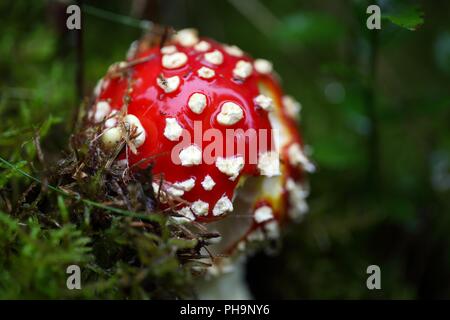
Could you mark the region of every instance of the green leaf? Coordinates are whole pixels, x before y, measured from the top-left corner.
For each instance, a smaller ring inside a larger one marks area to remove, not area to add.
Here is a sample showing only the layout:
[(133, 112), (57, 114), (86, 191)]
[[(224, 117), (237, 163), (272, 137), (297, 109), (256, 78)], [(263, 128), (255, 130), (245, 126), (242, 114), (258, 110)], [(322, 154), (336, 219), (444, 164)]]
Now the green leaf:
[(66, 205), (65, 205), (63, 197), (60, 195), (57, 196), (57, 201), (58, 207), (62, 217), (62, 219), (66, 224), (69, 220), (69, 213)]
[(423, 17), (424, 13), (417, 7), (410, 7), (399, 13), (393, 14), (383, 15), (382, 18), (386, 19), (399, 26), (403, 28), (407, 29), (411, 31), (415, 31), (419, 26), (423, 24), (424, 20)]

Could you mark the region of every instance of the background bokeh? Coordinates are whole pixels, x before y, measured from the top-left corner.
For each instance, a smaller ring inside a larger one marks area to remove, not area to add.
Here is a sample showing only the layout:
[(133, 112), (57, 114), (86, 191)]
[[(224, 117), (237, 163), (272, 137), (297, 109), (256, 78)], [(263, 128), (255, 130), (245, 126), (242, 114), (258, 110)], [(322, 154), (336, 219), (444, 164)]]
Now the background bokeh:
[[(226, 43), (235, 44), (255, 57), (272, 60), (286, 92), (299, 99), (303, 107), (299, 125), (319, 170), (311, 176), (310, 212), (300, 224), (288, 227), (277, 253), (258, 253), (248, 260), (247, 277), (253, 295), (257, 298), (305, 299), (332, 298), (450, 298), (450, 1), (378, 1), (384, 15), (380, 32), (366, 29), (366, 7), (375, 1), (231, 0), (227, 1), (185, 0), (85, 1), (82, 24), (83, 45), (80, 49), (76, 34), (65, 29), (67, 1), (16, 1), (2, 0), (0, 6), (0, 154), (23, 167), (37, 155), (32, 143), (32, 128), (40, 126), (43, 146), (49, 162), (58, 158), (67, 147), (71, 120), (80, 101), (76, 77), (77, 73), (83, 77), (83, 93), (88, 94), (111, 63), (122, 60), (131, 42), (140, 37), (139, 19), (176, 27), (196, 27), (202, 35)], [(0, 176), (0, 188), (8, 187), (14, 200), (18, 199), (24, 183), (13, 171)], [(366, 287), (366, 267), (373, 263), (381, 267), (382, 290), (369, 291)], [(96, 9), (103, 9), (120, 15), (110, 15)]]

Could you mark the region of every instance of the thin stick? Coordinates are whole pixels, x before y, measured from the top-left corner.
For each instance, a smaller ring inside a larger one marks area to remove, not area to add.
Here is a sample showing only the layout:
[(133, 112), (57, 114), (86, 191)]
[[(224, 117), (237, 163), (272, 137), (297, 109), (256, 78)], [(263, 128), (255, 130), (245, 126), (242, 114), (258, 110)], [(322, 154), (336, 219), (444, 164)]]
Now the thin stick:
[(139, 29), (148, 30), (153, 27), (153, 22), (146, 20), (141, 20), (126, 16), (115, 13), (91, 6), (87, 5), (83, 5), (83, 11), (89, 14), (100, 18), (132, 27), (141, 28)]

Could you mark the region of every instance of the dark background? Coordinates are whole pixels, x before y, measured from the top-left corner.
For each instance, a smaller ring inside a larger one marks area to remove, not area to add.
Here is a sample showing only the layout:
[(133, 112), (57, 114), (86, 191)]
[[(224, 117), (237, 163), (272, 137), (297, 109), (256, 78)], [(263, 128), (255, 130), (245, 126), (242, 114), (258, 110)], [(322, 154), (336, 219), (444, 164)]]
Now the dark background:
[[(65, 1), (4, 1), (0, 3), (0, 154), (15, 163), (36, 158), (36, 151), (30, 140), (30, 127), (40, 123), (44, 150), (50, 163), (67, 147), (73, 115), (80, 101), (79, 91), (88, 94), (111, 63), (122, 60), (130, 43), (143, 33), (137, 25), (142, 18), (177, 28), (194, 27), (203, 35), (225, 43), (235, 44), (255, 57), (271, 59), (280, 76), (285, 92), (297, 98), (303, 107), (299, 125), (305, 140), (311, 147), (319, 171), (311, 176), (310, 212), (300, 224), (288, 227), (277, 254), (259, 253), (248, 260), (247, 276), (253, 295), (258, 298), (308, 299), (325, 298), (450, 298), (450, 80), (450, 1), (379, 1), (383, 16), (381, 31), (369, 31), (366, 27), (366, 7), (375, 1), (228, 0), (222, 1), (85, 1), (82, 24), (82, 48), (76, 33), (65, 29)], [(12, 192), (12, 200), (17, 200), (26, 182), (12, 173), (0, 175), (0, 188), (7, 186)], [(382, 290), (369, 291), (366, 287), (366, 268), (372, 263), (381, 267)], [(96, 8), (118, 13), (119, 16), (99, 12)]]

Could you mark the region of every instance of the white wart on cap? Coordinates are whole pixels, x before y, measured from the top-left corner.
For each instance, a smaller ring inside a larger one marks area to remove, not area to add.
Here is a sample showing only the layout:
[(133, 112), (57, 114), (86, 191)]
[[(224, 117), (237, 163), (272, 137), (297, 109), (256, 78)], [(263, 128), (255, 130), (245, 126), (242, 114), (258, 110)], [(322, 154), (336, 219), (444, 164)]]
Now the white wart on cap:
[(135, 115), (129, 114), (124, 117), (124, 122), (129, 131), (135, 130), (134, 137), (133, 141), (132, 142), (136, 148), (137, 148), (144, 144), (146, 137), (146, 132), (138, 118)]
[(94, 117), (94, 121), (95, 123), (99, 123), (103, 121), (108, 115), (110, 112), (111, 108), (108, 102), (106, 101), (98, 101), (95, 107)]
[(278, 152), (274, 151), (268, 151), (270, 152), (261, 153), (258, 159), (258, 168), (261, 174), (268, 177), (277, 176), (281, 174), (280, 169), (280, 165), (279, 156)]
[(128, 60), (132, 60), (136, 54), (139, 48), (139, 40), (138, 42), (137, 40), (132, 42), (126, 54), (127, 61)]
[(172, 45), (168, 45), (170, 46), (165, 46), (160, 49), (162, 50), (160, 50), (162, 54), (171, 54), (176, 52), (177, 50), (176, 46)]
[(244, 166), (244, 158), (241, 156), (236, 156), (234, 157), (227, 157), (229, 158), (218, 157), (215, 163), (215, 164), (219, 171), (225, 174), (230, 177), (230, 180), (234, 181), (237, 177)]
[(215, 65), (219, 65), (223, 63), (223, 54), (218, 50), (214, 50), (214, 51), (206, 53), (204, 55), (205, 60), (210, 63)]
[(224, 48), (225, 52), (226, 52), (230, 55), (236, 57), (241, 57), (243, 56), (243, 52), (240, 48), (235, 45), (225, 45)]
[(235, 67), (233, 70), (233, 76), (239, 79), (244, 80), (252, 74), (253, 68), (251, 63), (243, 60), (241, 60), (237, 62)]
[(213, 215), (215, 216), (219, 216), (224, 214), (227, 212), (232, 212), (233, 210), (233, 205), (229, 198), (227, 196), (223, 196), (218, 200), (213, 209)]
[(315, 171), (315, 167), (313, 163), (306, 157), (302, 150), (300, 145), (297, 143), (295, 143), (288, 147), (288, 155), (289, 163), (293, 166), (301, 166), (308, 172), (313, 172)]
[(216, 118), (218, 122), (219, 123), (225, 126), (230, 126), (235, 124), (239, 121), (244, 117), (244, 114), (242, 108), (237, 104), (233, 102), (226, 102), (222, 105), (220, 113), (218, 114)]
[(198, 33), (197, 30), (190, 28), (186, 29), (183, 29), (177, 32), (175, 36), (176, 41), (180, 44), (185, 47), (189, 47), (195, 45), (199, 41), (198, 37)]
[(174, 186), (182, 190), (187, 192), (188, 191), (192, 190), (192, 189), (195, 185), (195, 179), (191, 178), (188, 179), (184, 181), (180, 182), (178, 182), (174, 183)]
[(297, 101), (292, 97), (288, 95), (286, 95), (282, 97), (282, 102), (286, 112), (288, 115), (289, 116), (294, 119), (298, 117), (300, 113), (301, 109), (301, 106), (299, 102)]
[(191, 110), (193, 112), (197, 114), (201, 114), (206, 106), (207, 102), (207, 100), (206, 95), (205, 95), (201, 93), (193, 93), (190, 97), (188, 101), (188, 106)]
[(197, 200), (191, 204), (191, 208), (194, 213), (199, 216), (203, 216), (208, 214), (209, 206), (209, 204), (208, 203), (201, 200)]
[(269, 97), (266, 96), (262, 94), (259, 94), (254, 100), (255, 105), (267, 111), (273, 111), (273, 100)]
[(202, 187), (207, 191), (209, 191), (213, 189), (216, 184), (215, 182), (210, 175), (206, 175), (204, 179), (201, 183)]
[(254, 213), (254, 218), (257, 223), (261, 223), (271, 219), (273, 218), (273, 212), (271, 207), (267, 206), (263, 206), (258, 208), (257, 208)]
[(209, 68), (205, 67), (201, 67), (197, 72), (198, 75), (202, 78), (206, 79), (210, 79), (214, 77), (215, 75), (215, 71)]
[(305, 199), (308, 195), (308, 191), (303, 188), (301, 184), (297, 183), (293, 179), (288, 179), (286, 183), (286, 190), (288, 190), (289, 196), (289, 200), (291, 207), (289, 211), (289, 214), (292, 219), (297, 219), (301, 218), (304, 214), (308, 212), (308, 205)]
[(204, 52), (208, 51), (211, 47), (211, 45), (206, 41), (203, 40), (201, 41), (195, 45), (194, 49), (200, 52)]
[(192, 212), (190, 208), (188, 207), (184, 207), (179, 210), (176, 211), (177, 213), (186, 218), (192, 221), (195, 220), (195, 217)]
[(270, 221), (265, 224), (264, 227), (266, 234), (269, 239), (277, 239), (280, 235), (279, 225), (277, 221), (273, 220), (274, 221)]
[(163, 55), (162, 60), (162, 66), (167, 69), (175, 69), (181, 67), (185, 65), (188, 59), (187, 55), (185, 53), (181, 52), (175, 52), (175, 53)]
[(202, 158), (202, 153), (199, 147), (195, 145), (191, 145), (181, 150), (179, 154), (180, 161), (182, 166), (187, 166), (187, 167), (201, 164)]
[(192, 190), (192, 189), (195, 185), (195, 179), (191, 178), (184, 181), (178, 182), (176, 182), (172, 184), (168, 187), (166, 189), (167, 194), (168, 194), (174, 197), (179, 197), (183, 196), (185, 192)]
[(273, 68), (273, 67), (272, 63), (265, 59), (256, 59), (254, 62), (254, 66), (256, 71), (262, 74), (268, 74), (272, 72)]
[(104, 124), (105, 128), (111, 128), (116, 126), (117, 125), (119, 112), (118, 110), (113, 110), (108, 116), (105, 121)]
[(164, 136), (168, 139), (172, 141), (178, 141), (181, 135), (182, 135), (183, 129), (179, 124), (175, 118), (166, 118), (166, 125), (164, 131)]
[(165, 93), (170, 93), (178, 89), (178, 88), (180, 84), (180, 78), (177, 76), (170, 77), (166, 78), (162, 76), (161, 77), (157, 77), (157, 83), (160, 88), (164, 90)]

